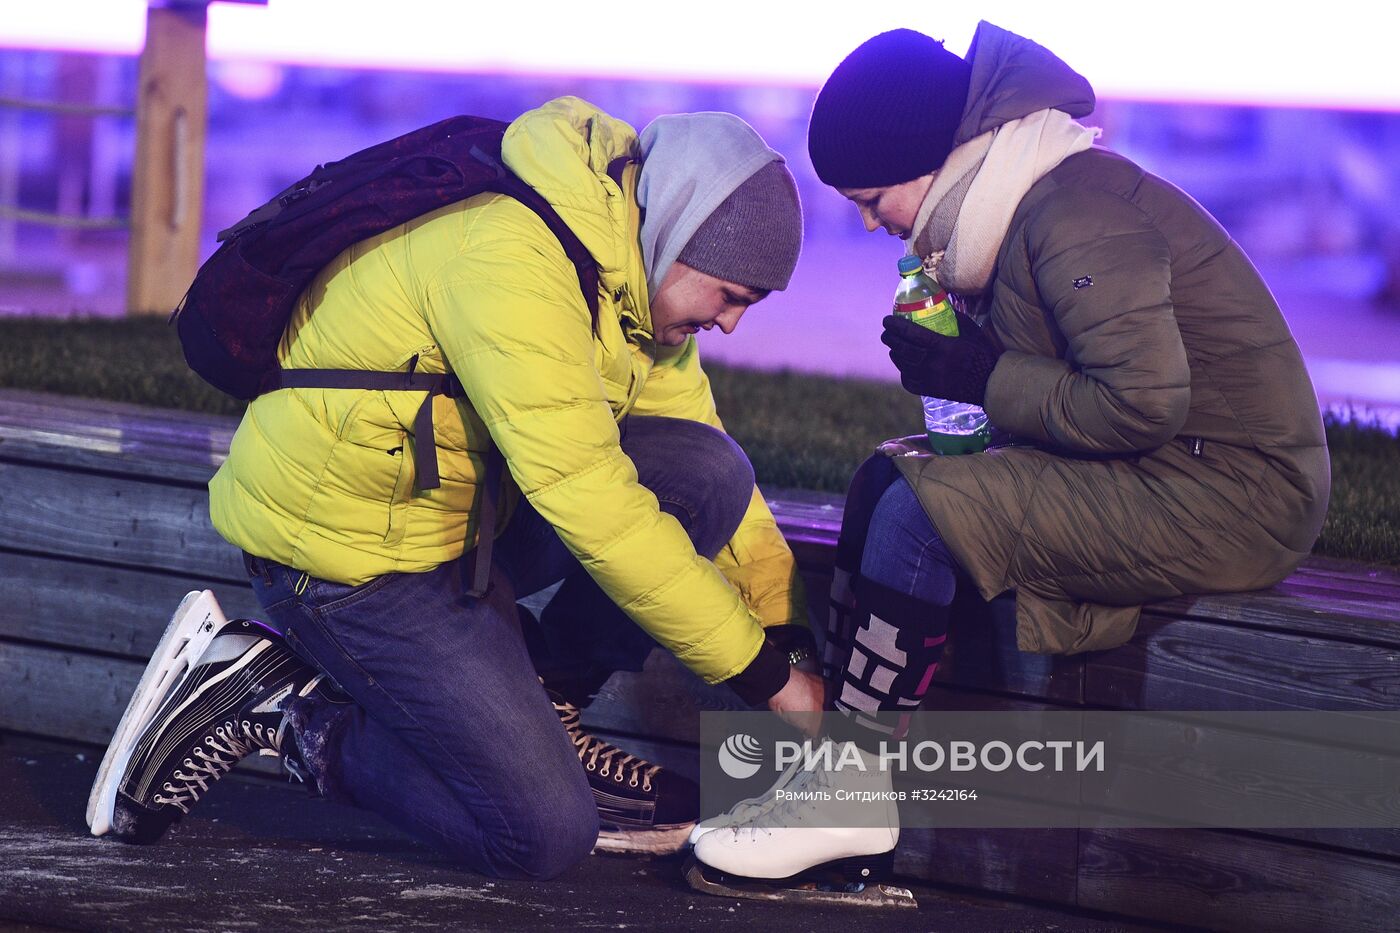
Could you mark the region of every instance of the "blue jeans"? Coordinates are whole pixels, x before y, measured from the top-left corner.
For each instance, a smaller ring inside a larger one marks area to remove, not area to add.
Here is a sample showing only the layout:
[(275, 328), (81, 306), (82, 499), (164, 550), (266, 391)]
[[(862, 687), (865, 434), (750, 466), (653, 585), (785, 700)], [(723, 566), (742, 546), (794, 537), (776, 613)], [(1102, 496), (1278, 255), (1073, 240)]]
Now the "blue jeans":
[[(541, 618), (546, 630), (554, 624), (584, 627), (546, 640), (564, 646), (587, 642), (585, 661), (639, 665), (654, 643), (607, 600), (540, 515), (524, 501), (495, 545), (491, 589), (481, 601), (465, 597), (461, 566), (453, 561), (426, 573), (388, 573), (356, 587), (310, 577), (296, 569), (254, 557), (248, 561), (255, 595), (294, 651), (336, 680), (355, 702), (337, 705), (310, 699), (294, 703), (289, 720), (298, 745), (322, 793), (372, 810), (483, 875), (548, 879), (566, 870), (589, 852), (599, 831), (596, 810), (585, 772), (536, 676), (514, 600), (564, 580), (556, 597), (580, 601)], [(625, 421), (622, 447), (637, 467), (640, 480), (685, 527), (700, 553), (712, 558), (736, 531), (753, 491), (753, 471), (736, 443), (720, 432), (695, 422), (635, 417)]]

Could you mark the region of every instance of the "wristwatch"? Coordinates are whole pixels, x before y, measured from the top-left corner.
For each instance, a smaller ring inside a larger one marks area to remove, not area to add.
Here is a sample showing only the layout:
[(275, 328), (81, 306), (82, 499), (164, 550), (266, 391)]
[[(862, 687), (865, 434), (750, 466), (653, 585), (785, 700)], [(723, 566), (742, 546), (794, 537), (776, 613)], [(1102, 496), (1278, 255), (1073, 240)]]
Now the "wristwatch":
[(784, 655), (790, 665), (797, 665), (803, 661), (816, 657), (816, 644), (810, 629), (805, 626), (793, 624), (783, 624), (769, 627), (765, 631), (766, 640)]

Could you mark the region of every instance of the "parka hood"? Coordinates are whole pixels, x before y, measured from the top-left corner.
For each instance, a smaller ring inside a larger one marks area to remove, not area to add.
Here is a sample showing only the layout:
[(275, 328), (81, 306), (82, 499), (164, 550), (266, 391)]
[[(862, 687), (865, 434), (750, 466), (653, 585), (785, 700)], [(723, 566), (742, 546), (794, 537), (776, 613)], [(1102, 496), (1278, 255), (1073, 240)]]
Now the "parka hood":
[(614, 159), (639, 157), (639, 140), (634, 128), (578, 97), (559, 97), (520, 116), (508, 126), (502, 144), (502, 159), (505, 165), (549, 202), (598, 263), (603, 285), (612, 288), (641, 277), (635, 231), (627, 199), (607, 173)]
[(1088, 81), (1048, 50), (1032, 41), (982, 20), (978, 25), (966, 57), (972, 69), (967, 103), (952, 145), (957, 146), (1011, 121), (1045, 109), (1062, 110), (1077, 120), (1093, 112), (1096, 96)]

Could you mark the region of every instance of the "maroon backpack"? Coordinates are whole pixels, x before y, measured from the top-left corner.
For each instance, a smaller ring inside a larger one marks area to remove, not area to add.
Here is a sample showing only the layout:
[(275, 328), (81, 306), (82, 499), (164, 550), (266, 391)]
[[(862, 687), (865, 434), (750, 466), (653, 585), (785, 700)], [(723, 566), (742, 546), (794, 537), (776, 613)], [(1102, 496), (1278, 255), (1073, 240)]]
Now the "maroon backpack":
[[(500, 163), (501, 142), (507, 123), (478, 117), (457, 115), (319, 167), (218, 236), (221, 245), (200, 268), (173, 317), (188, 365), (203, 379), (229, 395), (248, 400), (282, 388), (330, 388), (417, 391), (426, 395), (414, 421), (415, 486), (425, 490), (440, 485), (432, 424), (432, 400), (436, 395), (461, 396), (461, 385), (455, 376), (416, 373), (416, 356), (404, 372), (297, 369), (280, 369), (277, 348), (300, 295), (322, 268), (349, 246), (438, 208), (487, 191), (514, 197), (541, 217), (576, 268), (581, 289), (597, 325), (597, 267), (589, 252), (547, 202)], [(484, 512), (494, 512), (501, 458), (494, 452), (488, 463)], [(481, 515), (481, 528), (493, 527), (494, 515)], [(478, 588), (485, 586), (479, 566)]]

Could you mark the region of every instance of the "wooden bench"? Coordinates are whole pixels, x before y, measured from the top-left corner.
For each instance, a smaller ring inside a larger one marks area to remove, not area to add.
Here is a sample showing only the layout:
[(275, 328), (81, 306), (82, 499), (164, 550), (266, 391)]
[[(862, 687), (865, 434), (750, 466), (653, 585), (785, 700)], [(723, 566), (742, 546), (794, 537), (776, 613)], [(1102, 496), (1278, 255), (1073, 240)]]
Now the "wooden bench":
[[(188, 590), (212, 588), (230, 617), (258, 614), (238, 554), (209, 525), (206, 484), (226, 453), (237, 420), (24, 392), (0, 392), (0, 729), (105, 745), (171, 609)], [(1149, 607), (1136, 638), (1117, 650), (1070, 658), (1022, 654), (1015, 649), (1012, 600), (959, 602), (949, 651), (928, 706), (948, 709), (1036, 707), (1153, 710), (1400, 709), (1400, 572), (1316, 559), (1270, 591), (1174, 600)], [(1229, 930), (1369, 929), (1392, 926), (1400, 903), (1400, 830), (904, 830), (897, 864), (902, 873), (929, 881), (1137, 917)], [(675, 768), (695, 773), (699, 710), (736, 707), (731, 691), (703, 685), (663, 652), (655, 652), (641, 674), (616, 674), (584, 717), (590, 727)], [(817, 605), (824, 600), (840, 516), (838, 497), (786, 492), (771, 501)]]

